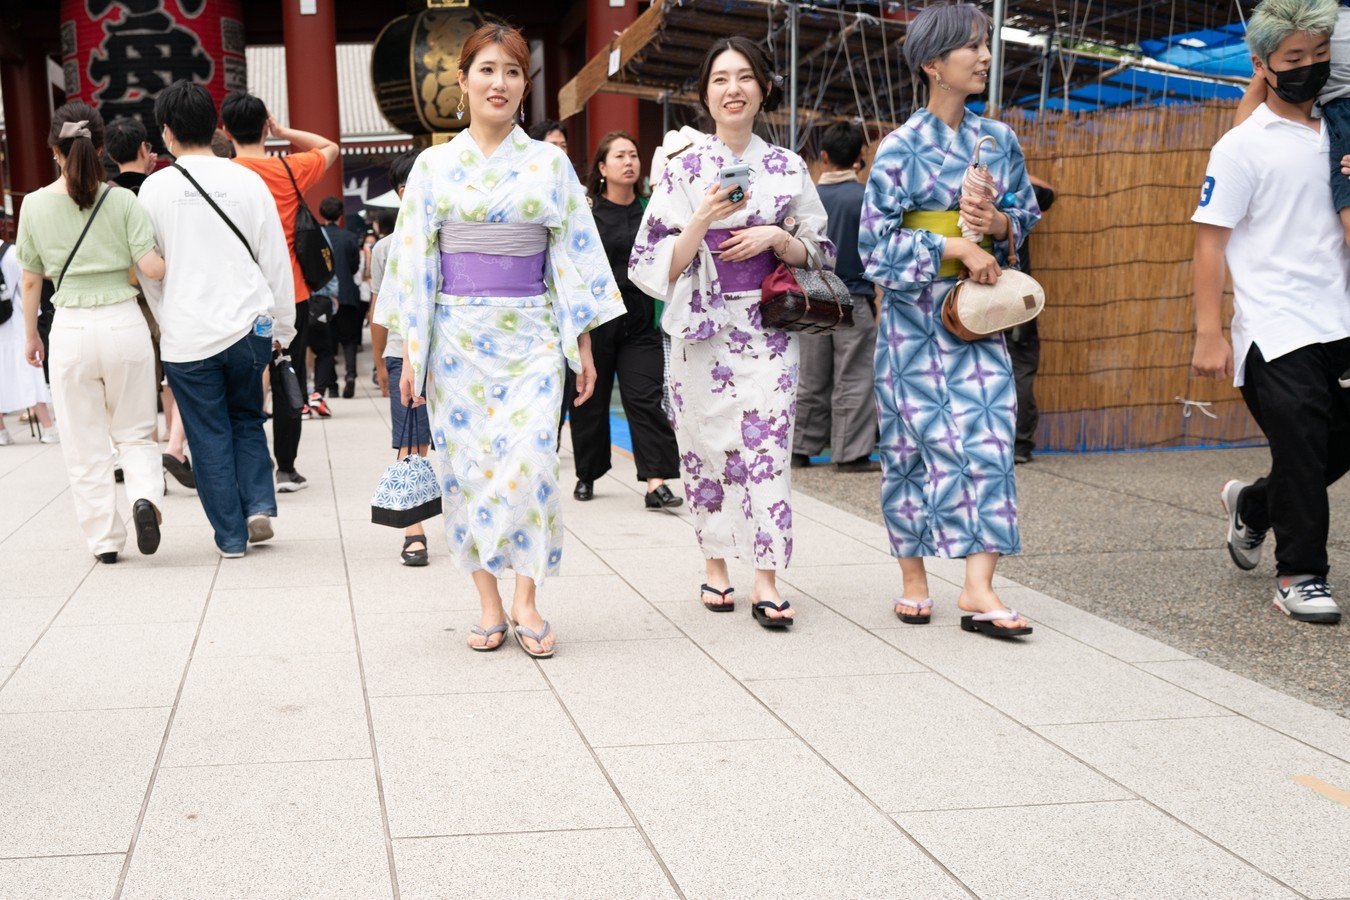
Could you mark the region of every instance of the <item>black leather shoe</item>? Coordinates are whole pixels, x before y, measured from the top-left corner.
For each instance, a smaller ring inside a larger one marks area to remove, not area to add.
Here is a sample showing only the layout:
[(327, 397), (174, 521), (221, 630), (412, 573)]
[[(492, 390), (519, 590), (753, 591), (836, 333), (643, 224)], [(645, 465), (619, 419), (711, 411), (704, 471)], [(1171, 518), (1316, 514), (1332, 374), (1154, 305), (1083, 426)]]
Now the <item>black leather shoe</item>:
[(881, 465), (879, 461), (874, 461), (867, 457), (863, 457), (859, 459), (838, 463), (836, 466), (837, 471), (844, 473), (860, 473), (881, 472)]
[(580, 480), (576, 484), (573, 495), (576, 500), (583, 501), (589, 501), (594, 499), (594, 493), (593, 482)]
[(139, 499), (134, 503), (132, 517), (136, 535), (138, 549), (144, 555), (151, 555), (155, 553), (159, 546), (161, 538), (160, 529), (160, 515), (154, 504), (145, 499)]
[(664, 484), (654, 490), (646, 493), (645, 498), (645, 507), (650, 510), (657, 510), (665, 508), (675, 508), (681, 506), (684, 502), (683, 498), (674, 495), (668, 486)]
[(113, 551), (96, 554), (96, 557), (99, 562), (103, 564), (115, 564), (118, 560), (118, 552)]
[(348, 380), (345, 384), (343, 389), (342, 396), (345, 399), (350, 399), (354, 397), (355, 391), (355, 380)]

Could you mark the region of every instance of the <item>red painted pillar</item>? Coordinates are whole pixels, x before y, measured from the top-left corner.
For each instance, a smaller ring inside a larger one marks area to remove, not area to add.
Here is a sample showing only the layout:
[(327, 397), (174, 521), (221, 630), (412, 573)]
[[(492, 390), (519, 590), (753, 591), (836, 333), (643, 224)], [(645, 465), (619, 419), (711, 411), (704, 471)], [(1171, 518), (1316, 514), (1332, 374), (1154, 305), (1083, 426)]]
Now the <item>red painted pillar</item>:
[[(636, 98), (602, 92), (594, 95), (586, 105), (587, 136), (585, 146), (577, 158), (588, 160), (602, 136), (611, 130), (625, 130), (637, 136), (639, 128), (638, 102)], [(637, 0), (622, 0), (621, 6), (611, 6), (616, 0), (588, 0), (586, 27), (586, 43), (587, 57), (591, 58), (600, 53), (608, 53), (615, 34), (627, 28), (638, 17)]]
[(9, 181), (5, 186), (11, 194), (16, 217), (24, 195), (54, 180), (57, 171), (52, 161), (52, 153), (47, 143), (51, 120), (49, 106), (50, 89), (45, 56), (38, 48), (29, 47), (21, 58), (0, 60), (0, 89), (3, 93), (4, 112), (7, 125), (7, 140)]
[[(290, 121), (282, 124), (341, 142), (336, 54), (335, 0), (283, 0), (283, 33)], [(343, 197), (342, 163), (340, 157), (305, 198), (316, 215), (319, 202), (325, 196)]]

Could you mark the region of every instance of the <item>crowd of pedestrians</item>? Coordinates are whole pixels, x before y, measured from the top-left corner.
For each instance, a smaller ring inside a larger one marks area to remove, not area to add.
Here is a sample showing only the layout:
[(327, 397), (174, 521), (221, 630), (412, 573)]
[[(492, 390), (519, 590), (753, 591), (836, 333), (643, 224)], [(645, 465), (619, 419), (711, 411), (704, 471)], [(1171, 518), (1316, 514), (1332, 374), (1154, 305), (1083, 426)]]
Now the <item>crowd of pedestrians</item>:
[[(706, 568), (694, 596), (712, 613), (737, 609), (728, 560), (753, 566), (748, 609), (763, 628), (789, 629), (798, 617), (776, 582), (794, 553), (791, 475), (827, 450), (839, 472), (879, 472), (882, 507), (900, 580), (893, 613), (908, 625), (932, 620), (925, 557), (963, 559), (962, 628), (1000, 638), (1033, 633), (993, 586), (998, 559), (1021, 549), (1014, 465), (1032, 459), (1039, 341), (1034, 320), (1009, 334), (965, 341), (941, 322), (942, 302), (959, 281), (993, 286), (1007, 267), (1027, 264), (1026, 238), (1055, 198), (1053, 188), (1029, 175), (1014, 131), (968, 108), (988, 87), (990, 19), (972, 3), (928, 5), (909, 23), (903, 53), (929, 100), (869, 153), (867, 133), (846, 122), (822, 130), (815, 165), (759, 136), (755, 125), (782, 100), (782, 81), (757, 43), (735, 35), (714, 42), (693, 82), (709, 131), (679, 133), (645, 181), (636, 138), (616, 131), (599, 138), (583, 184), (566, 153), (566, 126), (553, 120), (522, 128), (531, 83), (529, 47), (515, 28), (489, 23), (465, 41), (456, 75), (469, 125), (446, 143), (394, 158), (388, 177), (402, 204), (397, 219), (378, 214), (366, 239), (342, 228), (343, 200), (327, 197), (312, 218), (303, 198), (338, 157), (333, 140), (278, 125), (258, 98), (234, 92), (217, 111), (204, 88), (180, 81), (157, 95), (154, 124), (173, 165), (158, 167), (144, 126), (71, 102), (54, 113), (50, 143), (62, 177), (25, 200), (16, 247), (0, 246), (0, 275), (23, 308), (0, 328), (0, 408), (26, 408), (56, 441), (43, 363), (80, 526), (98, 560), (114, 563), (128, 538), (115, 501), (114, 468), (122, 472), (138, 549), (149, 555), (159, 546), (164, 472), (197, 491), (224, 558), (273, 537), (277, 495), (307, 486), (297, 468), (303, 420), (331, 416), (330, 398), (355, 396), (365, 326), (371, 331), (375, 385), (390, 400), (391, 446), (402, 459), (435, 455), (450, 559), (473, 581), (481, 606), (467, 645), (487, 653), (514, 639), (533, 658), (551, 657), (559, 635), (540, 610), (539, 588), (564, 560), (557, 447), (570, 418), (578, 501), (589, 501), (611, 465), (610, 402), (616, 379), (647, 510), (689, 509)], [(1350, 207), (1344, 176), (1328, 182), (1329, 141), (1312, 114), (1337, 19), (1333, 0), (1264, 0), (1248, 30), (1258, 69), (1238, 126), (1214, 150), (1197, 219), (1197, 372), (1233, 376), (1272, 446), (1270, 475), (1223, 488), (1234, 563), (1254, 568), (1267, 530), (1277, 534), (1277, 606), (1301, 621), (1338, 621), (1326, 579), (1327, 485), (1350, 468), (1350, 402), (1335, 380), (1350, 367), (1350, 252), (1335, 217), (1307, 215), (1309, 197)], [(764, 326), (760, 285), (780, 267), (833, 270), (852, 297), (853, 327), (814, 335)], [(406, 566), (428, 566), (433, 551), (423, 523), (406, 526), (398, 556)], [(1233, 352), (1219, 326), (1225, 250), (1237, 293)], [(984, 198), (962, 188), (980, 146), (996, 191)], [(44, 280), (56, 313), (47, 343), (40, 332)], [(266, 389), (271, 392), (272, 450), (264, 433)], [(292, 145), (282, 157), (266, 152), (268, 136)], [(107, 184), (99, 154), (106, 150), (118, 170)], [(514, 573), (509, 606), (497, 578)], [(156, 407), (166, 414), (162, 452)]]

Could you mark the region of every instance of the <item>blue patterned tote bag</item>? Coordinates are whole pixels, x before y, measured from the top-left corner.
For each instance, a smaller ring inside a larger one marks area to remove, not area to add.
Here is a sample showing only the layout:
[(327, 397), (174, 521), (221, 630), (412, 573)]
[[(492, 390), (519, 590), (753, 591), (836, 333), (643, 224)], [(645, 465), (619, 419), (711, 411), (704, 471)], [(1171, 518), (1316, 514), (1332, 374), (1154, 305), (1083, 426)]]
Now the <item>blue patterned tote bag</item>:
[[(435, 469), (427, 458), (411, 453), (387, 468), (380, 480), (372, 498), (372, 523), (398, 528), (405, 528), (438, 515), (442, 512), (441, 490)], [(410, 403), (405, 415), (399, 446), (410, 447), (414, 436), (412, 428), (414, 417)]]

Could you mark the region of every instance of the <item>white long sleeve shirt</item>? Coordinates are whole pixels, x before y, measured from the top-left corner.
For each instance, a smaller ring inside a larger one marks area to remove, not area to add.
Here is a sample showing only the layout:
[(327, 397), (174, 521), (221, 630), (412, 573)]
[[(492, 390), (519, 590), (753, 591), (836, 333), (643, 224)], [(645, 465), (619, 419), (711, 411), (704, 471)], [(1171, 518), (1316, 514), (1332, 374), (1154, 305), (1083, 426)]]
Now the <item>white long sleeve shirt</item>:
[(160, 323), (162, 360), (177, 363), (206, 359), (224, 350), (249, 333), (260, 314), (273, 318), (273, 339), (287, 346), (295, 335), (294, 287), (290, 256), (275, 202), (262, 179), (255, 172), (222, 158), (192, 155), (179, 158), (178, 163), (187, 169), (246, 238), (257, 260), (181, 172), (166, 167), (147, 178), (138, 195), (152, 222), (157, 245), (166, 262), (166, 275), (162, 282), (145, 279), (141, 283)]

